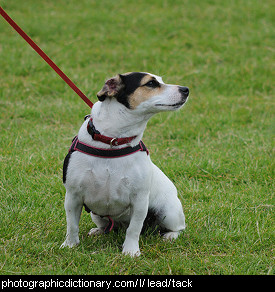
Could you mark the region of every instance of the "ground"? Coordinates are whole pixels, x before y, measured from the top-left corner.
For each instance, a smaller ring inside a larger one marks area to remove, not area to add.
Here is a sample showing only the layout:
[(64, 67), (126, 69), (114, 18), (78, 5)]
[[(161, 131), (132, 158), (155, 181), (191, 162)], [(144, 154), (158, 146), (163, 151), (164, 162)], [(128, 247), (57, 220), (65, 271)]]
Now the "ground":
[(82, 101), (4, 20), (0, 19), (0, 255), (0, 274), (243, 274), (273, 274), (274, 218), (272, 211), (274, 203), (274, 100), (272, 62), (274, 55), (274, 8), (271, 1), (243, 0), (220, 1), (216, 0), (116, 1), (67, 1), (34, 1), (0, 0), (0, 4), (10, 15), (81, 89), (93, 101), (107, 78), (119, 73), (134, 71), (150, 72), (162, 76), (165, 82), (190, 87), (190, 100), (180, 112), (157, 114), (149, 123), (143, 140), (150, 150), (151, 158), (170, 178), (177, 187), (186, 217), (187, 229), (174, 243), (165, 242), (158, 236), (148, 233), (141, 236), (140, 245), (142, 255), (138, 258), (125, 257), (121, 253), (125, 234), (121, 231), (92, 238), (87, 237), (87, 232), (94, 226), (88, 214), (83, 211), (80, 223), (80, 245), (72, 249), (58, 249), (66, 235), (66, 222), (63, 204), (65, 191), (62, 181), (62, 164), (71, 142), (89, 109)]

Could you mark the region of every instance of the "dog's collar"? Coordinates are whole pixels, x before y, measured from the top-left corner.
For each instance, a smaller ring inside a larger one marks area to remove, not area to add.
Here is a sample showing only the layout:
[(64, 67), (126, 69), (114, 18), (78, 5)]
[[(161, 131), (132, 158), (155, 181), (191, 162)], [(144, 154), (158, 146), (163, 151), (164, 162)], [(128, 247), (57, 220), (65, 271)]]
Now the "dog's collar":
[[(102, 135), (98, 130), (96, 130), (95, 126), (94, 126), (92, 118), (90, 118), (87, 125), (87, 129), (88, 133), (92, 136), (93, 140), (102, 142), (111, 146), (111, 149), (113, 146), (117, 146), (129, 143), (135, 139), (137, 137), (135, 136), (130, 137), (118, 138), (110, 137)], [(86, 115), (85, 119), (87, 117)]]
[(146, 151), (147, 155), (149, 155), (149, 151), (148, 150), (142, 141), (139, 142), (139, 144), (133, 147), (126, 147), (118, 149), (105, 149), (93, 147), (84, 143), (79, 141), (77, 135), (73, 140), (71, 146), (69, 150), (69, 154), (75, 151), (83, 152), (82, 153), (97, 157), (104, 158), (117, 158), (127, 156), (131, 154), (133, 154), (140, 151)]

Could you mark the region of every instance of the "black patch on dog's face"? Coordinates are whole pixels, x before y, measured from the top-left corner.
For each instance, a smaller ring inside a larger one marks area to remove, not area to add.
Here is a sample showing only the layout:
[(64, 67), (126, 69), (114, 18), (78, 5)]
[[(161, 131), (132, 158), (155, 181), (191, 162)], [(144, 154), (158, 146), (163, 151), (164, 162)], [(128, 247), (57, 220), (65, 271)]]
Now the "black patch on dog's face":
[(116, 97), (118, 102), (122, 103), (124, 105), (128, 108), (130, 108), (128, 97), (141, 85), (141, 81), (146, 74), (147, 73), (133, 72), (125, 75), (120, 75), (120, 77), (124, 85), (123, 89), (119, 93), (117, 97)]

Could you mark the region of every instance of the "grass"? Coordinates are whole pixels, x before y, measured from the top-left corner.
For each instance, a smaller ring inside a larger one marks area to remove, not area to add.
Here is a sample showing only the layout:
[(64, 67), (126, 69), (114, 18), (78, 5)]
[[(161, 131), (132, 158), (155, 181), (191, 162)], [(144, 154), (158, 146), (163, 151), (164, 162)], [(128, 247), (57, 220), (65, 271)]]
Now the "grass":
[(62, 163), (72, 138), (77, 132), (85, 115), (89, 113), (88, 108), (77, 96), (9, 26), (4, 20), (0, 20), (0, 201), (0, 274), (261, 274), (273, 274), (274, 218), (273, 208), (274, 178), (274, 106), (272, 81), (275, 75), (271, 65), (274, 55), (274, 10), (271, 0), (260, 2), (256, 0), (206, 1), (191, 0), (155, 1), (83, 1), (67, 0), (51, 1), (27, 0), (19, 4), (16, 0), (0, 0), (0, 4), (93, 101), (105, 78), (128, 71), (147, 71), (163, 76), (165, 82), (189, 86), (192, 95), (184, 110), (156, 115), (149, 123), (143, 140), (151, 151), (151, 158), (171, 179), (177, 186), (186, 216), (187, 229), (175, 243), (167, 243), (157, 236), (141, 235), (140, 244), (142, 255), (134, 259), (122, 256), (121, 248), (125, 235), (123, 231), (91, 239), (86, 236), (93, 223), (84, 211), (80, 223), (80, 245), (73, 249), (58, 249), (65, 237), (66, 223), (63, 205), (65, 189), (62, 184)]

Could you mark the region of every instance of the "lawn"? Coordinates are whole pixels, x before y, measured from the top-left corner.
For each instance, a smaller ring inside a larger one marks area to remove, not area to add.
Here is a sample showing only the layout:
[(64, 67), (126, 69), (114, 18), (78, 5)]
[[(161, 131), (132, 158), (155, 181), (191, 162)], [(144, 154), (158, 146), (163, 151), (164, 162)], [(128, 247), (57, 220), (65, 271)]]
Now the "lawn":
[(166, 82), (190, 87), (190, 98), (186, 106), (178, 112), (158, 114), (150, 120), (143, 140), (150, 150), (151, 158), (170, 178), (177, 187), (186, 217), (187, 229), (175, 242), (170, 243), (149, 232), (140, 238), (141, 257), (137, 258), (126, 257), (121, 254), (125, 233), (121, 231), (92, 238), (86, 236), (93, 224), (88, 214), (83, 211), (80, 223), (80, 245), (72, 249), (58, 249), (66, 235), (66, 222), (63, 204), (65, 191), (62, 181), (62, 164), (72, 138), (77, 132), (89, 108), (80, 99), (4, 20), (0, 18), (0, 274), (252, 274), (274, 274), (274, 197), (274, 99), (272, 63), (274, 59), (274, 7), (271, 0), (232, 0), (228, 1), (210, 0), (117, 1), (59, 0), (37, 1), (0, 0), (0, 4), (7, 12), (88, 96), (94, 102), (106, 78), (129, 71), (145, 71), (161, 75)]

